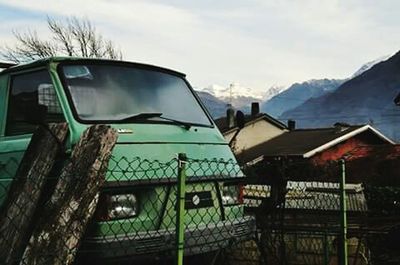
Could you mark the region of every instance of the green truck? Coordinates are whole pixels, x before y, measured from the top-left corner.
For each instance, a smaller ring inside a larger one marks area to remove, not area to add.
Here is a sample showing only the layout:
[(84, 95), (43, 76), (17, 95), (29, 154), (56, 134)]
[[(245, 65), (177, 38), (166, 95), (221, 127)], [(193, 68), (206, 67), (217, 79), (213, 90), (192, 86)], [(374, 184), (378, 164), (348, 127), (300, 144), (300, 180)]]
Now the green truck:
[[(254, 218), (244, 215), (242, 197), (242, 187), (245, 177), (240, 170), (234, 170), (236, 160), (228, 145), (216, 127), (211, 117), (182, 73), (152, 65), (110, 60), (62, 57), (53, 57), (11, 67), (0, 72), (0, 203), (4, 201), (10, 183), (38, 122), (42, 123), (67, 122), (69, 126), (69, 134), (67, 142), (67, 152), (72, 148), (86, 128), (93, 124), (107, 124), (119, 131), (119, 136), (110, 161), (106, 181), (99, 200), (96, 215), (84, 237), (80, 252), (102, 259), (128, 257), (171, 255), (175, 245), (176, 185), (174, 160), (179, 152), (188, 156), (185, 213), (185, 255), (193, 255), (214, 251), (253, 237), (255, 228)], [(168, 168), (160, 171), (163, 165)]]

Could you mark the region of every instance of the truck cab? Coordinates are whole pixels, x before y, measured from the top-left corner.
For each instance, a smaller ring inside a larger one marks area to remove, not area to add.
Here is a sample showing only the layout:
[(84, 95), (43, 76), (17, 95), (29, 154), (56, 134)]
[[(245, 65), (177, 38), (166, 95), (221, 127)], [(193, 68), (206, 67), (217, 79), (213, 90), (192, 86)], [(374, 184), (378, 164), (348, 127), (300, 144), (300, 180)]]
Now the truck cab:
[(37, 124), (31, 121), (39, 120), (42, 124), (62, 122), (68, 122), (69, 132), (66, 149), (70, 151), (88, 126), (95, 124), (108, 124), (118, 132), (118, 138), (109, 163), (106, 181), (100, 196), (96, 213), (80, 247), (80, 253), (102, 259), (112, 259), (126, 257), (172, 255), (175, 243), (176, 191), (177, 153), (185, 153), (187, 157), (187, 175), (185, 213), (185, 255), (205, 253), (227, 247), (233, 243), (249, 239), (254, 235), (255, 223), (253, 218), (243, 214), (242, 187), (245, 177), (238, 166), (232, 152), (207, 111), (186, 79), (184, 74), (168, 69), (150, 65), (119, 61), (95, 59), (53, 57), (11, 67), (0, 72), (0, 205), (4, 200), (8, 189)]

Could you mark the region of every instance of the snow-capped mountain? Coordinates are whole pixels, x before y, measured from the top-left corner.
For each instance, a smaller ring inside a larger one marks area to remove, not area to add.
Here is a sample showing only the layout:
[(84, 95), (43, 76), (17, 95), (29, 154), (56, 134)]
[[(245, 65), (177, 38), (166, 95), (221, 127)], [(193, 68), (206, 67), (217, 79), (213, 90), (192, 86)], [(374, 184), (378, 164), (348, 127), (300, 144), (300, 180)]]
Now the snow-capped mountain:
[(208, 87), (198, 90), (198, 91), (207, 93), (224, 102), (232, 104), (234, 108), (242, 110), (248, 112), (250, 108), (251, 102), (259, 102), (263, 101), (264, 97), (263, 93), (259, 91), (246, 87), (242, 86), (238, 83), (234, 83), (226, 87), (218, 85), (211, 85)]
[(276, 95), (282, 92), (288, 88), (289, 87), (284, 86), (280, 86), (274, 85), (275, 86), (271, 86), (264, 94), (263, 97), (263, 101), (266, 101), (270, 99)]
[(226, 105), (231, 102), (233, 107), (246, 113), (250, 113), (250, 107), (252, 102), (260, 102), (261, 111), (265, 112), (276, 117), (301, 105), (309, 100), (314, 99), (328, 95), (332, 93), (343, 83), (353, 78), (361, 75), (375, 65), (386, 60), (391, 56), (384, 56), (369, 62), (360, 67), (349, 79), (314, 79), (299, 83), (295, 83), (288, 87), (280, 86), (273, 86), (265, 91), (260, 91), (235, 83), (229, 86), (223, 86), (214, 84), (202, 89), (196, 89), (200, 97), (205, 103), (211, 114), (215, 118), (225, 115)]
[(209, 87), (201, 89), (200, 91), (204, 91), (209, 93), (218, 98), (223, 100), (225, 99), (229, 100), (232, 96), (232, 98), (243, 97), (250, 97), (255, 98), (261, 100), (263, 99), (263, 93), (247, 87), (241, 86), (241, 85), (237, 83), (230, 84), (232, 85), (226, 87), (218, 85), (210, 85)]
[(311, 98), (316, 98), (326, 94), (332, 92), (342, 84), (346, 80), (334, 79), (314, 79), (299, 83), (295, 83), (285, 90), (269, 99), (263, 102), (261, 106), (261, 110), (275, 117), (281, 116), (281, 114), (302, 104)]
[(312, 79), (304, 82), (292, 84), (290, 87), (284, 90), (267, 100), (265, 100), (261, 106), (261, 110), (273, 116), (277, 117), (281, 115), (285, 112), (296, 108), (311, 99), (319, 98), (334, 92), (340, 85), (346, 81), (362, 74), (367, 71), (372, 67), (377, 64), (388, 59), (391, 56), (383, 56), (375, 60), (369, 62), (360, 67), (350, 78), (344, 79)]
[(387, 55), (379, 58), (366, 63), (359, 68), (352, 76), (351, 78), (353, 78), (360, 75), (364, 72), (368, 70), (373, 66), (380, 62), (385, 61), (391, 57), (391, 55)]
[(400, 140), (399, 126), (400, 122), (399, 108), (394, 104), (393, 100), (399, 92), (400, 84), (400, 51), (388, 59), (374, 65), (369, 69), (360, 75), (348, 80), (342, 84), (332, 92), (316, 98), (312, 98), (300, 105), (285, 112), (280, 115), (279, 119), (293, 119), (297, 122), (296, 126), (303, 128), (313, 128), (317, 127), (330, 126), (336, 122), (345, 122), (351, 124), (363, 124), (367, 123), (371, 124), (392, 139)]

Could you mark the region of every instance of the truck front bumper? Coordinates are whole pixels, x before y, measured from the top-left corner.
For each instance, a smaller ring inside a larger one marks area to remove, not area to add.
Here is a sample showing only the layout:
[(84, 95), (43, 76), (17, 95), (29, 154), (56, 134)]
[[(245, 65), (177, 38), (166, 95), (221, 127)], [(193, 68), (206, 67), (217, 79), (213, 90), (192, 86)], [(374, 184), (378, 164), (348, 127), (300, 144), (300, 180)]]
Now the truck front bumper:
[[(110, 236), (90, 237), (85, 237), (80, 253), (86, 255), (102, 259), (117, 258), (140, 256), (173, 255), (175, 248), (176, 233), (174, 229), (162, 230), (143, 232), (139, 232), (132, 234)], [(254, 238), (255, 232), (255, 219), (251, 216), (247, 216), (231, 221), (222, 221), (216, 224), (211, 224), (185, 229), (184, 251), (185, 255), (192, 255), (209, 252), (224, 248), (236, 243)]]

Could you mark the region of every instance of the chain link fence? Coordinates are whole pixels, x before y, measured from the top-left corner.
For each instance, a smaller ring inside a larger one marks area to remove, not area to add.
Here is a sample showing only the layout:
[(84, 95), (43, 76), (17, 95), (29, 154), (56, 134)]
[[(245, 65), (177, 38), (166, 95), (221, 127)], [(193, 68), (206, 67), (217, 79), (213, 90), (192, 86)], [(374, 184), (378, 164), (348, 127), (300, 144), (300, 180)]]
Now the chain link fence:
[[(345, 256), (348, 264), (400, 264), (398, 237), (400, 232), (398, 223), (400, 219), (399, 208), (400, 188), (395, 186), (379, 186), (358, 182), (363, 176), (349, 177), (342, 189), (340, 184), (342, 176), (346, 175), (346, 168), (342, 166), (341, 161), (334, 161), (322, 166), (317, 166), (307, 161), (298, 161), (280, 160), (261, 163), (245, 169), (249, 181), (244, 190), (244, 200), (246, 207), (246, 213), (256, 215), (259, 250), (264, 258), (264, 264), (279, 264), (294, 265), (319, 264), (323, 265), (344, 264)], [(345, 199), (341, 207), (341, 192), (345, 191)]]
[[(200, 160), (188, 158), (181, 160), (174, 158), (166, 162), (124, 157), (120, 158), (111, 157), (100, 194), (91, 191), (93, 185), (85, 175), (91, 171), (95, 176), (97, 168), (82, 170), (71, 165), (68, 175), (60, 171), (69, 161), (60, 161), (45, 180), (37, 182), (35, 177), (23, 180), (24, 189), (20, 190), (25, 195), (21, 198), (8, 194), (11, 183), (21, 181), (14, 178), (14, 174), (18, 167), (18, 160), (11, 159), (1, 167), (0, 200), (3, 205), (11, 204), (12, 216), (2, 216), (9, 225), (2, 225), (0, 236), (5, 246), (10, 233), (20, 236), (22, 242), (18, 246), (27, 246), (9, 253), (1, 253), (1, 257), (7, 257), (10, 263), (33, 264), (31, 260), (42, 261), (48, 264), (55, 256), (65, 257), (59, 253), (67, 251), (66, 255), (76, 256), (77, 263), (111, 263), (138, 260), (162, 261), (168, 264), (173, 263), (177, 255), (178, 240), (177, 235), (181, 225), (183, 233), (183, 252), (189, 261), (190, 256), (204, 254), (203, 259), (209, 262), (226, 257), (225, 249), (231, 249), (238, 243), (253, 239), (255, 235), (255, 218), (244, 214), (243, 193), (245, 178), (238, 164), (234, 160), (225, 161), (220, 159)], [(4, 228), (12, 228), (14, 221), (19, 224), (21, 217), (27, 213), (29, 220), (21, 231), (25, 235), (19, 235), (19, 231), (5, 231)], [(183, 207), (182, 212), (178, 210), (179, 201), (178, 190), (180, 185), (184, 185)], [(178, 182), (178, 172), (182, 172), (186, 179), (183, 184)], [(87, 216), (95, 204), (92, 216)], [(52, 242), (46, 245), (43, 241)]]
[[(1, 205), (0, 254), (5, 264), (54, 264), (58, 259), (61, 265), (65, 258), (72, 258), (76, 264), (141, 264), (145, 263), (174, 264), (180, 254), (184, 254), (183, 264), (267, 265), (276, 264), (298, 265), (303, 264), (342, 264), (342, 255), (346, 255), (348, 264), (399, 264), (398, 248), (400, 235), (399, 220), (400, 189), (396, 187), (381, 187), (364, 183), (347, 183), (343, 186), (346, 193), (346, 231), (341, 220), (340, 178), (342, 173), (338, 161), (312, 172), (306, 163), (282, 163), (241, 168), (236, 162), (217, 159), (172, 158), (168, 161), (147, 160), (142, 158), (112, 157), (108, 163), (104, 181), (83, 177), (90, 173), (94, 176), (103, 165), (83, 170), (70, 165), (68, 174), (61, 172), (69, 162), (67, 158), (57, 162), (49, 175), (42, 182), (35, 177), (23, 180), (22, 198), (8, 192), (12, 184), (19, 181), (14, 176), (20, 161), (12, 157), (0, 166), (0, 201)], [(12, 215), (5, 215), (4, 207), (7, 203), (13, 206)], [(347, 254), (342, 253), (345, 234), (347, 239)], [(186, 177), (183, 182), (178, 181), (180, 173)], [(20, 246), (10, 252), (6, 251), (11, 246)], [(184, 189), (183, 196), (179, 196), (179, 187)], [(99, 192), (94, 188), (99, 185)], [(26, 222), (21, 225), (21, 218)]]

